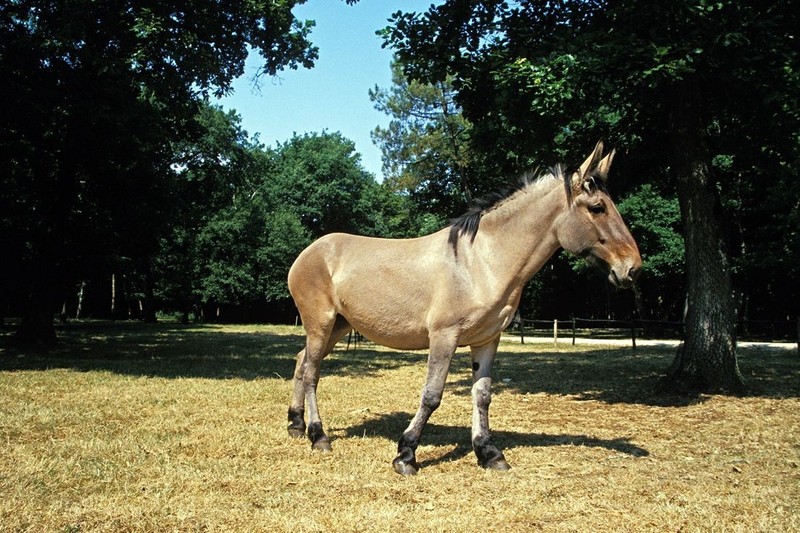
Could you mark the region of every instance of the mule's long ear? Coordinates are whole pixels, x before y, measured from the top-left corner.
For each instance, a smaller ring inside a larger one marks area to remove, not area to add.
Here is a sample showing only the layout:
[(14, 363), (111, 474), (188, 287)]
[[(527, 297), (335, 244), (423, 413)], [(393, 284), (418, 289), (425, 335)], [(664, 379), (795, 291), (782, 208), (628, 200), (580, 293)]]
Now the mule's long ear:
[(592, 153), (584, 162), (579, 168), (580, 179), (584, 179), (588, 176), (590, 171), (597, 165), (601, 158), (603, 151), (603, 142), (601, 139), (596, 145)]
[(601, 158), (603, 150), (603, 142), (601, 139), (596, 145), (593, 151), (580, 167), (574, 173), (571, 178), (571, 186), (576, 192), (579, 191), (586, 179), (590, 176), (590, 172), (594, 170)]
[(613, 148), (606, 156), (601, 159), (596, 168), (595, 174), (599, 177), (605, 182), (608, 178), (610, 167), (614, 157), (616, 151)]

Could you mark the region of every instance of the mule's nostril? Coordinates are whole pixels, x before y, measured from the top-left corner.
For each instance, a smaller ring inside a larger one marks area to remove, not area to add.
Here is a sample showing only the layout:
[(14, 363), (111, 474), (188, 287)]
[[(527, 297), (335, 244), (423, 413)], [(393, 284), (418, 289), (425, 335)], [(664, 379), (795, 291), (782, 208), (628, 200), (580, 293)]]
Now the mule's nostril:
[(631, 267), (628, 272), (628, 278), (635, 281), (638, 277), (640, 273), (640, 269), (639, 269), (635, 267)]

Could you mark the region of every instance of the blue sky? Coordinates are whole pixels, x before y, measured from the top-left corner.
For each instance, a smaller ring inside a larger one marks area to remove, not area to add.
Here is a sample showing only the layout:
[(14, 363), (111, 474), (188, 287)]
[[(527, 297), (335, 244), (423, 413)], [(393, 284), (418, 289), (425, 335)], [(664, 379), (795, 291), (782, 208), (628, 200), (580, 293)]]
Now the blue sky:
[(242, 126), (252, 135), (258, 133), (260, 141), (269, 147), (289, 140), (295, 133), (299, 135), (310, 132), (337, 131), (355, 143), (356, 149), (361, 155), (364, 168), (382, 179), (380, 150), (371, 142), (370, 133), (376, 126), (389, 124), (389, 117), (375, 110), (367, 92), (376, 85), (389, 88), (391, 82), (390, 63), (392, 52), (381, 48), (382, 40), (374, 33), (388, 24), (387, 19), (396, 11), (426, 11), (432, 0), (363, 0), (350, 7), (342, 0), (311, 0), (294, 10), (297, 19), (315, 19), (317, 25), (312, 31), (311, 40), (319, 49), (319, 58), (314, 69), (285, 70), (274, 79), (263, 77), (259, 88), (253, 88), (253, 77), (257, 69), (257, 55), (250, 54), (244, 75), (234, 83), (234, 93), (218, 101), (225, 109), (235, 109), (242, 117)]

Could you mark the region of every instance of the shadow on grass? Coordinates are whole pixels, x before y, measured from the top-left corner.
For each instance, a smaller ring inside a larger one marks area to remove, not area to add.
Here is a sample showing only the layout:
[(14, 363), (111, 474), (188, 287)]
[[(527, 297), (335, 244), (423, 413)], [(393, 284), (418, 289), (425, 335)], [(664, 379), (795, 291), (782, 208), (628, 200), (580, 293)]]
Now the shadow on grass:
[[(614, 439), (600, 439), (584, 435), (559, 435), (493, 430), (492, 437), (495, 444), (502, 449), (521, 447), (579, 446), (605, 449), (634, 457), (644, 457), (649, 455), (648, 451), (624, 438)], [(460, 459), (472, 453), (470, 437), (470, 429), (466, 427), (429, 423), (425, 427), (422, 443), (426, 445), (443, 446), (455, 446), (452, 450), (441, 456), (421, 461), (423, 467)], [(372, 418), (345, 430), (346, 437), (360, 437), (366, 435), (382, 437), (393, 441), (398, 439), (412, 418), (408, 413), (394, 412)]]
[[(564, 351), (549, 349), (528, 353), (509, 352), (504, 354), (501, 347), (495, 365), (493, 391), (511, 391), (524, 394), (544, 393), (558, 395), (572, 396), (579, 400), (594, 400), (609, 403), (639, 404), (666, 407), (682, 407), (703, 401), (703, 396), (696, 394), (679, 395), (658, 393), (659, 384), (672, 360), (675, 351), (667, 348), (651, 348), (634, 351), (627, 348), (594, 349), (577, 351), (568, 348)], [(457, 394), (470, 395), (471, 382), (467, 379), (457, 383)]]
[[(294, 369), (295, 355), (305, 342), (301, 329), (285, 326), (254, 327), (243, 326), (183, 325), (172, 323), (146, 324), (131, 322), (80, 321), (59, 328), (60, 343), (52, 348), (23, 352), (7, 346), (11, 331), (0, 331), (0, 370), (37, 370), (64, 368), (82, 371), (107, 371), (121, 374), (172, 378), (185, 377), (224, 379), (290, 378)], [(703, 401), (705, 396), (657, 394), (658, 383), (674, 357), (674, 350), (655, 347), (600, 349), (545, 348), (541, 346), (513, 347), (502, 344), (494, 368), (494, 391), (511, 391), (523, 394), (547, 393), (610, 403), (631, 403), (672, 407), (680, 407)], [(773, 397), (800, 397), (800, 358), (794, 349), (740, 348), (739, 364), (752, 396)], [(342, 343), (323, 364), (322, 375), (373, 376), (391, 369), (425, 364), (425, 354), (379, 349), (368, 342), (346, 352)], [(447, 388), (457, 394), (470, 395), (469, 356), (462, 350), (456, 356)]]
[[(59, 328), (59, 343), (54, 347), (19, 350), (4, 342), (12, 333), (6, 332), (0, 339), (0, 371), (63, 369), (82, 371), (105, 371), (126, 375), (178, 378), (238, 379), (276, 378), (289, 379), (294, 371), (296, 353), (304, 346), (305, 338), (296, 327), (228, 327), (212, 325), (184, 325), (172, 323), (146, 324), (131, 322), (86, 321), (73, 323)], [(344, 347), (338, 347), (323, 365), (323, 374), (346, 373), (369, 375), (376, 371), (419, 362), (420, 354), (392, 353), (361, 347), (343, 354)]]
[[(674, 348), (654, 347), (642, 347), (635, 351), (628, 348), (603, 348), (578, 350), (532, 347), (530, 352), (520, 352), (517, 347), (510, 351), (500, 346), (493, 371), (493, 391), (511, 391), (524, 394), (542, 393), (571, 396), (579, 400), (634, 404), (664, 407), (682, 407), (706, 401), (710, 396), (698, 393), (679, 394), (659, 392), (661, 382), (675, 355)], [(763, 347), (738, 348), (738, 361), (748, 389), (744, 396), (774, 398), (800, 397), (800, 357), (794, 349)], [(455, 394), (470, 396), (471, 378), (463, 377), (447, 384)]]

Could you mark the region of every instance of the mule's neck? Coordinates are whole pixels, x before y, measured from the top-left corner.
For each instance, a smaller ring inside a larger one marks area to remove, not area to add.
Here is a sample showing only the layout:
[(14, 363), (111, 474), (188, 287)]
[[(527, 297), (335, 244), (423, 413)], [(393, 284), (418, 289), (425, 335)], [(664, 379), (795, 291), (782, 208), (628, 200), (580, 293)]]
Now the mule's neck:
[(561, 215), (568, 207), (563, 181), (551, 176), (545, 176), (523, 188), (495, 207), (483, 214), (471, 253), (478, 254), (490, 269), (493, 278), (506, 289), (521, 286), (537, 273), (560, 247), (555, 229)]

